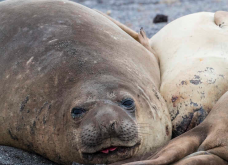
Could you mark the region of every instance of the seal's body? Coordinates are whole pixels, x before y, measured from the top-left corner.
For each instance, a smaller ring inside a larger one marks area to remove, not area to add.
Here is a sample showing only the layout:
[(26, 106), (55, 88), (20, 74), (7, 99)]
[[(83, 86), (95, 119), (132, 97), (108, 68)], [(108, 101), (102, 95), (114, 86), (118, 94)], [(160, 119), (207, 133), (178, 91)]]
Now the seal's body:
[(150, 39), (150, 45), (159, 57), (161, 73), (161, 82), (162, 80), (160, 91), (166, 102), (171, 115), (174, 130), (173, 135), (174, 137), (183, 133), (201, 123), (221, 96), (228, 90), (228, 72), (227, 68), (228, 64), (228, 38), (227, 40), (228, 32), (226, 26), (222, 26), (216, 23), (217, 19), (214, 17), (214, 13), (195, 13), (197, 14), (188, 15), (176, 20), (165, 27), (163, 29)]
[(126, 34), (109, 20), (93, 10), (69, 1), (55, 0), (36, 0), (32, 1), (20, 0), (11, 0), (0, 3), (0, 78), (0, 144), (12, 146), (35, 152), (59, 163), (70, 164), (74, 161), (80, 163), (106, 163), (115, 162), (132, 157), (139, 157), (155, 150), (166, 143), (171, 137), (171, 123), (169, 114), (164, 101), (158, 91), (160, 84), (160, 75), (159, 68), (156, 58), (146, 49)]

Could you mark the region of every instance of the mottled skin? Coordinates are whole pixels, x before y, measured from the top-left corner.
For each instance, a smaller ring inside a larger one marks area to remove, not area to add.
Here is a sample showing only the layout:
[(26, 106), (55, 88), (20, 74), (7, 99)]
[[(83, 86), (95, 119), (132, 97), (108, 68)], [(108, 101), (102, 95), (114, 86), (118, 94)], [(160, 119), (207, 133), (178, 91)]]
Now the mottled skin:
[[(220, 164), (228, 164), (228, 158), (227, 127), (228, 121), (227, 117), (228, 112), (227, 105), (228, 93), (228, 73), (227, 69), (228, 63), (228, 33), (227, 29), (228, 21), (228, 12), (219, 11), (215, 13), (198, 13), (186, 16), (176, 20), (163, 28), (163, 29), (150, 39), (146, 37), (145, 32), (141, 31), (143, 38), (142, 42), (135, 31), (129, 30), (126, 26), (114, 21), (117, 25), (152, 52), (158, 57), (161, 73), (161, 83), (160, 92), (166, 101), (171, 117), (173, 129), (172, 130), (172, 138), (182, 135), (173, 140), (159, 152), (153, 156), (146, 158), (152, 160), (131, 163), (128, 165), (139, 164), (157, 164), (162, 165), (174, 163), (180, 165), (184, 164), (193, 165), (211, 164), (215, 165)], [(184, 160), (179, 160), (186, 156)]]
[[(94, 11), (78, 4), (69, 1), (55, 0), (10, 0), (0, 3), (0, 94), (0, 145), (8, 145), (37, 153), (58, 163), (69, 164), (73, 162), (84, 163), (110, 163), (133, 157), (138, 160), (149, 153), (153, 152), (170, 140), (171, 136), (171, 123), (169, 114), (164, 100), (158, 92), (160, 85), (160, 74), (159, 67), (156, 57), (105, 17)], [(117, 147), (116, 151), (105, 155), (99, 151), (109, 147)], [(126, 108), (122, 102), (130, 98), (133, 102), (132, 107)], [(77, 114), (78, 110), (84, 113)]]
[(171, 115), (171, 117), (173, 128), (173, 138), (187, 131), (201, 123), (221, 96), (228, 90), (228, 72), (226, 68), (228, 64), (228, 53), (227, 55), (228, 48), (227, 31), (225, 28), (217, 26), (214, 13), (197, 13), (183, 17), (174, 21), (162, 29), (161, 31), (151, 38), (150, 42), (152, 49), (156, 52), (160, 59), (161, 79), (162, 81), (160, 91), (166, 102)]

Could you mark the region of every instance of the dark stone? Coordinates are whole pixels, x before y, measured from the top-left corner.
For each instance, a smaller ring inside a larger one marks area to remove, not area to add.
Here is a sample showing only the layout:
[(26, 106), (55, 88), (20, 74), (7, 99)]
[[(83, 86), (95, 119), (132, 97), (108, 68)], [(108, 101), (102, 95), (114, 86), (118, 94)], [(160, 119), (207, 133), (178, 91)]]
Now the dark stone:
[(101, 4), (103, 3), (103, 0), (97, 0), (98, 3)]
[(168, 16), (160, 14), (157, 14), (153, 21), (153, 23), (157, 23), (168, 22)]

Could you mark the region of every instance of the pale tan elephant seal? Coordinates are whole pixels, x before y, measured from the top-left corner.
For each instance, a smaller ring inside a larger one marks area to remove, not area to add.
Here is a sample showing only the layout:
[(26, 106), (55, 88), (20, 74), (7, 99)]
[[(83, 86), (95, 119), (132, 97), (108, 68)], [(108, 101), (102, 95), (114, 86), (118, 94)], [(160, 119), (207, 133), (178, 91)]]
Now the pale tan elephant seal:
[(160, 73), (158, 64), (155, 56), (124, 32), (108, 19), (96, 12), (83, 6), (69, 1), (61, 0), (8, 0), (0, 3), (0, 101), (0, 145), (8, 145), (37, 153), (51, 160), (61, 164), (70, 164), (74, 162), (89, 164), (104, 163), (110, 163), (124, 160), (128, 158), (134, 158), (138, 160), (145, 155), (152, 152), (169, 141), (171, 137), (171, 120), (164, 100), (158, 92), (160, 85)]
[[(219, 11), (214, 14), (205, 12), (193, 14), (177, 19), (166, 26), (150, 39), (144, 37), (143, 45), (156, 54), (160, 62), (161, 78), (160, 94), (164, 97), (170, 113), (173, 127), (173, 137), (183, 135), (173, 140), (157, 154), (147, 159), (153, 159), (129, 164), (156, 164), (162, 165), (174, 163), (186, 156), (186, 158), (175, 164), (202, 165), (207, 165), (211, 164), (216, 165), (228, 164), (228, 137), (227, 130), (228, 120), (227, 113), (228, 115), (227, 102), (228, 94), (223, 95), (228, 89), (228, 12), (223, 12)], [(125, 31), (132, 36), (137, 36), (137, 33), (129, 30), (125, 27)], [(210, 114), (204, 123), (203, 121), (210, 112)], [(139, 37), (135, 39), (141, 43)], [(116, 22), (120, 27), (123, 26)], [(184, 133), (189, 130), (191, 131)]]

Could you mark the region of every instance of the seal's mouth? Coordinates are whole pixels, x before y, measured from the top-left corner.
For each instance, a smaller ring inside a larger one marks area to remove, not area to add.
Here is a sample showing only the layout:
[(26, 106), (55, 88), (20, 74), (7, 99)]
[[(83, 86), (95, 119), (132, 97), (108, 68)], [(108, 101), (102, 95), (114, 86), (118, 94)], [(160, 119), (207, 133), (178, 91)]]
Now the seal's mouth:
[(93, 159), (97, 158), (101, 160), (102, 159), (106, 159), (107, 161), (109, 157), (113, 157), (116, 156), (120, 158), (125, 158), (125, 159), (130, 157), (131, 156), (132, 156), (135, 151), (135, 149), (141, 144), (139, 143), (138, 143), (133, 146), (129, 147), (123, 146), (111, 146), (107, 148), (104, 148), (96, 152), (92, 153), (82, 153), (83, 157), (84, 158), (90, 161), (93, 161)]
[(115, 151), (118, 147), (109, 147), (111, 148), (106, 148), (106, 149), (99, 151), (105, 154), (109, 154), (107, 153)]

